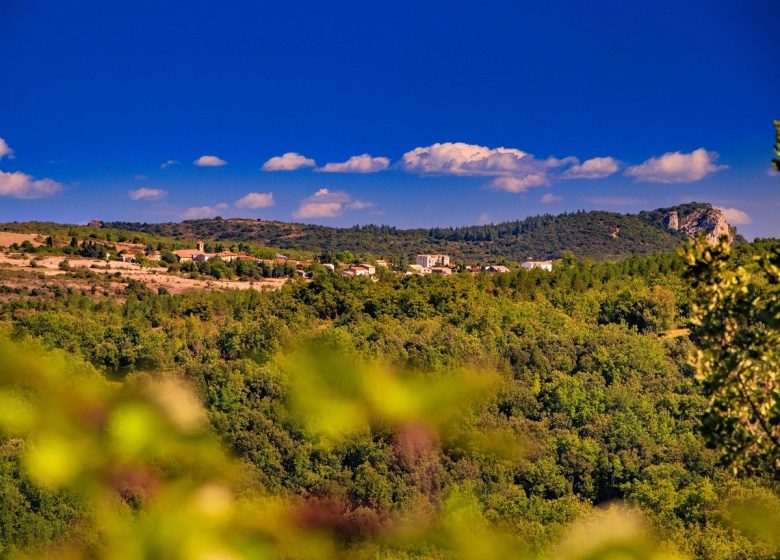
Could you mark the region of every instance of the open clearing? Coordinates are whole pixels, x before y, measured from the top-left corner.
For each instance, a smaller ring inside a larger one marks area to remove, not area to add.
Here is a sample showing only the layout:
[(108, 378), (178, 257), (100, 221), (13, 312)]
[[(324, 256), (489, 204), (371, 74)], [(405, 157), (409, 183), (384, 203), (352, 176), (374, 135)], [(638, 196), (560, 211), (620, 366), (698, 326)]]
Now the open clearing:
[(30, 234), (6, 232), (0, 232), (0, 247), (9, 247), (15, 243), (20, 244), (27, 240), (34, 246), (41, 246), (47, 237), (37, 234)]
[[(283, 278), (265, 279), (258, 281), (236, 281), (207, 279), (196, 279), (170, 274), (163, 267), (143, 267), (137, 264), (114, 261), (109, 262), (83, 258), (72, 258), (66, 258), (71, 269), (86, 269), (98, 273), (121, 273), (122, 278), (136, 280), (145, 284), (153, 290), (164, 288), (170, 293), (175, 294), (193, 290), (273, 290), (281, 288), (287, 280)], [(0, 267), (41, 274), (48, 277), (63, 277), (70, 273), (59, 268), (60, 264), (65, 258), (60, 256), (37, 259), (28, 255), (23, 258), (19, 255), (0, 254)], [(73, 287), (82, 288), (83, 280), (72, 279)], [(70, 286), (71, 280), (63, 278), (65, 284)], [(34, 258), (35, 266), (30, 264)]]

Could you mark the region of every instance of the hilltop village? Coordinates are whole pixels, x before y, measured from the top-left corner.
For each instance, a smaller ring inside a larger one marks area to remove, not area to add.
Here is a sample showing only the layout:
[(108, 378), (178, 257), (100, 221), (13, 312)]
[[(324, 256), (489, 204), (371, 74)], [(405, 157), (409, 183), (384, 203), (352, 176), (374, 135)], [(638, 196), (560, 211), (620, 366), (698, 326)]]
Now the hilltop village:
[[(181, 249), (173, 252), (178, 263), (206, 262), (218, 259), (228, 263), (239, 261), (261, 262), (265, 264), (287, 265), (294, 267), (295, 275), (304, 278), (309, 277), (313, 266), (318, 265), (346, 277), (374, 277), (378, 268), (404, 275), (425, 275), (429, 274), (450, 275), (456, 272), (465, 272), (475, 274), (480, 272), (499, 273), (510, 272), (511, 268), (502, 264), (489, 264), (482, 266), (459, 266), (452, 263), (450, 256), (442, 254), (416, 254), (415, 263), (406, 266), (393, 264), (386, 259), (377, 259), (369, 262), (359, 260), (351, 263), (325, 262), (321, 260), (294, 260), (283, 254), (276, 254), (275, 259), (260, 259), (247, 254), (228, 251), (207, 252), (205, 243), (199, 242), (196, 249)], [(552, 271), (553, 261), (541, 261), (529, 260), (521, 263), (520, 268), (527, 270), (538, 269)]]
[[(405, 255), (392, 259), (355, 256), (348, 252), (314, 254), (294, 250), (289, 254), (248, 243), (197, 242), (194, 247), (170, 238), (136, 236), (100, 228), (100, 222), (84, 227), (64, 228), (60, 231), (0, 231), (0, 299), (12, 298), (32, 291), (52, 288), (56, 283), (62, 289), (113, 297), (121, 301), (130, 285), (139, 285), (158, 293), (178, 293), (194, 290), (276, 290), (294, 278), (308, 282), (318, 273), (329, 273), (347, 278), (366, 278), (376, 282), (382, 275), (412, 276), (493, 273), (509, 273), (514, 265), (505, 262), (481, 264), (456, 263), (448, 254), (417, 254), (412, 263)], [(528, 260), (519, 265), (519, 269), (552, 271), (553, 261)], [(104, 287), (96, 290), (96, 281)]]

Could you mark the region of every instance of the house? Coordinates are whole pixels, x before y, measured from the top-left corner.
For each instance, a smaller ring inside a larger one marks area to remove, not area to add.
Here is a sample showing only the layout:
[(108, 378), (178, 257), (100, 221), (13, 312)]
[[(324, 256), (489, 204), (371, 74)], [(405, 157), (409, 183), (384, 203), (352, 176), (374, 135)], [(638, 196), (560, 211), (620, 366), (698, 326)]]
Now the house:
[(431, 269), (427, 267), (424, 267), (418, 264), (412, 264), (414, 265), (409, 265), (409, 271), (413, 274), (417, 274), (421, 275), (425, 274), (429, 274), (431, 273)]
[(370, 276), (369, 271), (365, 266), (359, 265), (351, 265), (343, 271), (341, 275), (349, 277), (362, 276), (368, 277)]
[(132, 253), (123, 253), (119, 255), (118, 255), (121, 261), (121, 262), (130, 263), (135, 261), (136, 254)]
[(231, 262), (238, 259), (239, 255), (236, 253), (227, 251), (223, 251), (211, 256), (219, 257), (222, 260), (226, 262)]
[(509, 268), (503, 265), (489, 265), (485, 267), (485, 271), (487, 272), (496, 273), (503, 273), (510, 272)]
[(477, 266), (467, 266), (464, 271), (474, 274), (478, 273), (482, 271), (481, 267)]
[(435, 266), (448, 266), (450, 262), (450, 259), (448, 255), (432, 254), (421, 254), (416, 256), (416, 264), (424, 268), (428, 268), (429, 269)]
[(202, 254), (200, 250), (194, 249), (181, 249), (173, 252), (179, 262), (188, 262), (193, 261), (195, 257)]
[(529, 270), (539, 268), (548, 271), (552, 271), (552, 261), (536, 261), (528, 260), (520, 265), (522, 269)]
[(217, 253), (206, 253), (204, 242), (197, 242), (197, 249), (181, 249), (173, 252), (179, 262), (187, 262), (191, 261), (200, 262), (205, 262), (213, 258), (218, 257), (222, 260), (229, 263), (237, 260), (258, 261), (255, 257), (239, 253), (228, 251), (221, 251)]
[(323, 266), (329, 270), (329, 271), (334, 272), (335, 270), (335, 265), (334, 265), (331, 263), (325, 263), (321, 266)]
[(381, 260), (381, 259), (376, 261), (376, 266), (379, 267), (385, 268), (389, 268), (389, 263), (385, 260)]
[(376, 273), (376, 269), (375, 266), (365, 263), (360, 263), (359, 266), (365, 268), (368, 272), (368, 276), (372, 276)]
[(434, 267), (430, 269), (432, 274), (447, 275), (451, 275), (453, 271), (450, 267), (443, 266), (441, 267)]
[[(205, 252), (205, 244), (202, 242), (198, 242), (196, 249), (181, 249), (172, 252), (176, 257), (178, 262), (187, 262), (195, 260), (204, 261), (209, 259)], [(196, 259), (199, 255), (201, 257)]]

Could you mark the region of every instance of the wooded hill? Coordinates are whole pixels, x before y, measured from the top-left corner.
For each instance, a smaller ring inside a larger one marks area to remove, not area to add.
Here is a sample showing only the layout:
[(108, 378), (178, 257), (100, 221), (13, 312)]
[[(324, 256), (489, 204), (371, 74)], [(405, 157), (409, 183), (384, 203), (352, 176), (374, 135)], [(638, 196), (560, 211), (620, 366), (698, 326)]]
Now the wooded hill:
[(634, 255), (645, 255), (674, 250), (685, 238), (685, 234), (665, 228), (662, 219), (668, 212), (675, 211), (682, 217), (699, 208), (712, 208), (709, 204), (691, 203), (632, 215), (603, 211), (581, 211), (554, 216), (547, 214), (504, 223), (474, 226), (406, 230), (384, 225), (368, 225), (343, 228), (250, 219), (228, 219), (218, 218), (156, 224), (121, 222), (104, 223), (107, 227), (192, 240), (202, 239), (250, 241), (282, 249), (296, 249), (319, 252), (350, 252), (394, 259), (419, 253), (435, 252), (449, 254), (459, 261), (476, 262), (495, 260), (522, 261), (528, 259), (543, 259), (560, 258), (565, 251), (572, 251), (576, 256), (601, 260), (611, 260)]

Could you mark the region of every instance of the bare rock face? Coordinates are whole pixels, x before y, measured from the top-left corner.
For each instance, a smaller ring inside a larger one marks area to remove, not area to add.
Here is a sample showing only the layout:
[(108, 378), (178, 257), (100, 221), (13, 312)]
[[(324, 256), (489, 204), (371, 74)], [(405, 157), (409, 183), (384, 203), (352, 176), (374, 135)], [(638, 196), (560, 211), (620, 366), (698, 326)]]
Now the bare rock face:
[(668, 229), (676, 231), (679, 229), (679, 217), (677, 211), (672, 211), (665, 215), (664, 214), (662, 221), (664, 226)]
[(727, 236), (730, 242), (733, 241), (732, 231), (721, 210), (708, 205), (705, 207), (699, 208), (690, 213), (679, 220), (679, 230), (688, 236), (695, 237), (703, 233), (708, 243), (713, 244), (717, 242), (721, 236)]

